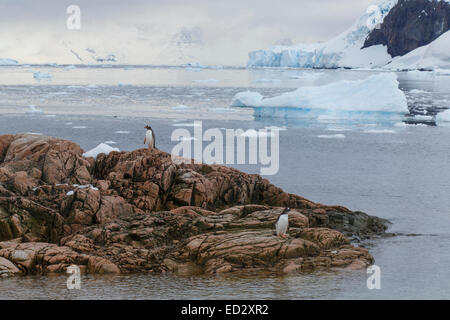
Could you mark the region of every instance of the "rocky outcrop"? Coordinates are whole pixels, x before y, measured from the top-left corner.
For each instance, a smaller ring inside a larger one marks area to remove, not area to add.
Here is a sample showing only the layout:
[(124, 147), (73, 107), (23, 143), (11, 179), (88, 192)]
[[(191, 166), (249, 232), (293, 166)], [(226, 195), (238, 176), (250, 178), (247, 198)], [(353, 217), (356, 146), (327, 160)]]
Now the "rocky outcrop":
[(14, 241), (5, 241), (0, 243), (0, 259), (8, 261), (15, 267), (9, 266), (12, 273), (47, 273), (64, 272), (68, 266), (75, 264), (79, 266), (84, 272), (99, 273), (120, 273), (119, 269), (116, 265), (105, 259), (100, 257), (77, 253), (70, 248), (53, 244), (37, 242), (22, 243), (18, 243)]
[(393, 57), (402, 56), (419, 47), (429, 44), (450, 29), (450, 3), (445, 1), (429, 0), (399, 0), (396, 6), (392, 8), (388, 15), (385, 18), (379, 29), (376, 28), (370, 33), (365, 42), (363, 48), (366, 48), (375, 45), (387, 45), (388, 53)]
[[(169, 154), (156, 150), (141, 149), (130, 152), (112, 152), (108, 155), (102, 154), (95, 159), (82, 157), (83, 151), (76, 143), (55, 138), (25, 134), (0, 136), (0, 275), (63, 272), (70, 264), (77, 264), (85, 272), (175, 272), (180, 274), (217, 273), (253, 269), (293, 272), (321, 268), (344, 267), (355, 268), (369, 265), (373, 260), (366, 249), (353, 246), (348, 240), (365, 238), (386, 231), (386, 221), (338, 206), (326, 206), (283, 191), (259, 176), (247, 174), (225, 166), (194, 164), (181, 164), (174, 162)], [(293, 208), (290, 218), (290, 238), (284, 239), (274, 236), (273, 226), (278, 214), (286, 206)]]

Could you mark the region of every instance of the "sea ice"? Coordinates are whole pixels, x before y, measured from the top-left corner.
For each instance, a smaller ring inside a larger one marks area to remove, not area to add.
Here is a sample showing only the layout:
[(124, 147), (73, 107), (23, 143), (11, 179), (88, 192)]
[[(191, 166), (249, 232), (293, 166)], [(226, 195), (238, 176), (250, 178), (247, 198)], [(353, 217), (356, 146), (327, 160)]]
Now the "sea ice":
[(33, 75), (34, 79), (39, 80), (47, 79), (51, 79), (52, 77), (50, 73), (42, 72), (37, 71), (39, 72), (34, 72)]
[(69, 65), (67, 66), (66, 66), (62, 69), (66, 71), (72, 70), (77, 68), (76, 67), (75, 65)]
[(190, 107), (185, 105), (180, 104), (171, 108), (174, 110), (180, 110), (178, 111), (186, 110), (190, 109)]
[(369, 129), (371, 130), (366, 130), (363, 132), (368, 133), (375, 133), (373, 134), (384, 133), (395, 134), (396, 132), (395, 130), (383, 129)]
[(328, 139), (344, 139), (347, 137), (343, 134), (336, 134), (332, 135), (320, 135), (316, 136), (319, 138)]
[(17, 65), (18, 63), (19, 62), (13, 59), (5, 58), (1, 58), (0, 61), (0, 65), (4, 66), (13, 65)]
[(104, 143), (102, 143), (95, 147), (95, 148), (90, 150), (83, 154), (84, 157), (91, 157), (96, 158), (99, 154), (103, 153), (107, 155), (111, 152), (114, 151), (120, 152), (121, 151), (117, 148), (114, 148)]
[(28, 114), (41, 114), (44, 112), (39, 108), (38, 108), (34, 105), (29, 105), (29, 109), (25, 112)]
[(436, 118), (437, 122), (450, 122), (450, 109), (448, 110), (446, 110), (438, 114)]
[(214, 79), (210, 78), (212, 79), (205, 79), (195, 80), (195, 82), (200, 83), (215, 83), (220, 81), (221, 80)]
[(260, 78), (262, 79), (258, 79), (252, 80), (252, 82), (257, 83), (269, 83), (280, 82), (280, 80), (278, 79), (274, 79)]

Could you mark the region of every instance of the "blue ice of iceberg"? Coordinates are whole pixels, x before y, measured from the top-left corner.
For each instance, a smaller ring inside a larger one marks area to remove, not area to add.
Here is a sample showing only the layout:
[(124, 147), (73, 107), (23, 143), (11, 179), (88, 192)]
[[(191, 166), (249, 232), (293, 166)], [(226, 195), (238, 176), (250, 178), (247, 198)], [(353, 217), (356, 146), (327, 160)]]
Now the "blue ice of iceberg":
[(399, 83), (395, 73), (383, 73), (374, 75), (362, 80), (344, 80), (321, 86), (305, 87), (270, 98), (264, 98), (260, 93), (248, 91), (238, 93), (234, 96), (231, 107), (250, 107), (254, 109), (254, 116), (262, 118), (332, 118), (336, 119), (367, 118), (376, 115), (386, 117), (398, 118), (408, 112), (407, 100), (404, 92), (399, 89)]

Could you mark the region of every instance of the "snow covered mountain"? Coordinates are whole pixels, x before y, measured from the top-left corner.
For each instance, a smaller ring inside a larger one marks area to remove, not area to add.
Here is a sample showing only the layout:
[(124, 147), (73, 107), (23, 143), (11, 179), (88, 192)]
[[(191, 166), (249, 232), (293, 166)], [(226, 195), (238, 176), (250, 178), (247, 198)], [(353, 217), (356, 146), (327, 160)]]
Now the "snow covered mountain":
[(365, 41), (363, 48), (369, 47), (373, 45), (386, 45), (389, 54), (393, 57), (402, 56), (419, 47), (427, 45), (436, 39), (450, 29), (450, 0), (399, 0), (398, 4), (392, 8), (380, 27), (373, 30), (371, 32)]
[[(292, 67), (315, 68), (377, 68), (386, 66), (393, 61), (393, 57), (407, 53), (421, 46), (427, 45), (441, 35), (450, 29), (450, 0), (379, 0), (370, 6), (367, 10), (350, 29), (338, 36), (324, 43), (302, 44), (291, 46), (275, 46), (265, 50), (258, 50), (249, 53), (248, 67)], [(450, 59), (450, 53), (443, 52), (438, 60), (446, 60), (445, 56)], [(443, 44), (434, 45), (434, 51), (439, 51)], [(397, 64), (391, 64), (394, 69)], [(428, 54), (432, 53), (429, 49)]]
[(427, 70), (450, 69), (450, 31), (448, 31), (442, 35), (431, 43), (427, 45), (418, 48), (410, 52), (405, 55), (394, 58), (392, 62), (383, 68), (394, 70), (420, 70), (422, 69)]

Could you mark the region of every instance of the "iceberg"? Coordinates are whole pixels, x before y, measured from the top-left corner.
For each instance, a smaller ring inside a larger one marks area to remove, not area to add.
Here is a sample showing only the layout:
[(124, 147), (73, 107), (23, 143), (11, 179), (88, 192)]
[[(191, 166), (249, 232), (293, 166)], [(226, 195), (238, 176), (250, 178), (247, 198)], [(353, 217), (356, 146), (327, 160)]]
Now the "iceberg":
[(43, 114), (43, 110), (34, 105), (29, 105), (29, 109), (25, 112), (28, 114)]
[(436, 118), (437, 122), (450, 122), (450, 109), (449, 109), (442, 112), (438, 113)]
[(19, 62), (13, 59), (5, 58), (0, 58), (0, 65), (2, 66), (17, 65), (18, 63)]
[(369, 67), (371, 68), (385, 66), (393, 58), (388, 54), (386, 46), (378, 45), (362, 49), (365, 40), (371, 31), (375, 28), (377, 24), (381, 23), (392, 8), (397, 4), (398, 0), (378, 0), (373, 6), (369, 7), (365, 14), (360, 17), (350, 29), (335, 38), (323, 43), (301, 44), (293, 46), (274, 46), (266, 50), (258, 50), (249, 53), (248, 67), (283, 67), (306, 68), (337, 68), (341, 67), (356, 68)]
[(99, 154), (103, 153), (107, 155), (111, 152), (115, 151), (119, 152), (121, 151), (117, 148), (114, 148), (104, 143), (102, 143), (95, 147), (95, 148), (88, 151), (83, 154), (83, 157), (87, 157), (85, 158), (91, 157), (96, 158)]
[(37, 71), (39, 72), (34, 72), (33, 75), (34, 79), (39, 80), (46, 79), (50, 79), (52, 78), (51, 74), (43, 72), (41, 72)]
[(369, 118), (374, 115), (397, 118), (408, 112), (408, 108), (406, 96), (399, 88), (399, 84), (396, 73), (380, 73), (361, 80), (344, 80), (321, 86), (309, 87), (302, 87), (294, 91), (285, 93), (271, 98), (264, 98), (260, 93), (248, 91), (238, 93), (234, 96), (231, 107), (249, 107), (254, 108), (254, 117), (301, 118), (311, 117), (316, 118), (336, 119)]
[(221, 81), (216, 79), (210, 78), (212, 79), (204, 79), (196, 80), (193, 82), (200, 83), (215, 83)]
[(336, 134), (332, 135), (320, 135), (316, 136), (319, 138), (326, 139), (344, 139), (347, 137), (343, 134)]

